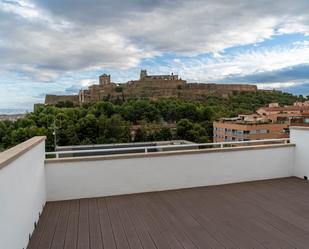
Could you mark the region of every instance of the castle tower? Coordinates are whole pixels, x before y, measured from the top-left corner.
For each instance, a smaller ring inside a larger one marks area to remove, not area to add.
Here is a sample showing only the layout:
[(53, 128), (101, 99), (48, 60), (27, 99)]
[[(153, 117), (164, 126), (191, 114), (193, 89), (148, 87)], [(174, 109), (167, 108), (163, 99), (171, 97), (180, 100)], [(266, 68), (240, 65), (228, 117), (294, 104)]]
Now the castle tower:
[(109, 85), (111, 83), (111, 79), (110, 75), (104, 74), (100, 76), (99, 79), (99, 84), (102, 85)]
[(147, 77), (147, 70), (141, 70), (140, 76), (140, 80), (145, 79), (143, 78)]

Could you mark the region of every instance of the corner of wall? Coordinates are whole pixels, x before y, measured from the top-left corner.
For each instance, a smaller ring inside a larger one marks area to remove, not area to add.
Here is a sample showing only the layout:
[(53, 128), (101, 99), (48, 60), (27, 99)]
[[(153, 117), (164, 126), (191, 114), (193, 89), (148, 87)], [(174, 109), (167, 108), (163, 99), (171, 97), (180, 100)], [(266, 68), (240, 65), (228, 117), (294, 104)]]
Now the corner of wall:
[(296, 145), (295, 146), (295, 147), (293, 155), (293, 175), (297, 177), (302, 178), (309, 177), (309, 127), (290, 127), (290, 142)]

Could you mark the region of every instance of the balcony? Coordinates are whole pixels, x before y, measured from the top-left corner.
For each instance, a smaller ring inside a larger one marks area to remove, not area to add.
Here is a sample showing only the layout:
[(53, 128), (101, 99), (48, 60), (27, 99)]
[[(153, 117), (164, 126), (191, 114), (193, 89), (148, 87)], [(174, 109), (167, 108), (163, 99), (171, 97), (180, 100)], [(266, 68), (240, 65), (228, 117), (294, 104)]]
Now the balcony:
[(308, 248), (309, 236), (309, 200), (309, 185), (305, 179), (309, 173), (308, 158), (309, 128), (293, 127), (291, 131), (291, 143), (258, 144), (249, 146), (245, 143), (236, 147), (199, 148), (176, 151), (161, 151), (161, 152), (45, 159), (44, 137), (36, 137), (0, 154), (0, 248), (20, 249), (71, 248), (95, 249), (106, 248), (248, 248)]

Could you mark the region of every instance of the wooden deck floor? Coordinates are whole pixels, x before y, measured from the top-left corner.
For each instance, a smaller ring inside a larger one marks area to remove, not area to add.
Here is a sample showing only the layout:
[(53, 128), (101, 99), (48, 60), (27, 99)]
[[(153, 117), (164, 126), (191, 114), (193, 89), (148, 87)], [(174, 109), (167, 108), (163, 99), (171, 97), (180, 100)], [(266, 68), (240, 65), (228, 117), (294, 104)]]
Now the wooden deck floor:
[(177, 249), (238, 248), (250, 249), (267, 248), (288, 248), (309, 249), (309, 184), (300, 179), (292, 178), (281, 179), (180, 190), (122, 196), (47, 203), (36, 229), (29, 244), (28, 249), (151, 249), (164, 249), (173, 248)]

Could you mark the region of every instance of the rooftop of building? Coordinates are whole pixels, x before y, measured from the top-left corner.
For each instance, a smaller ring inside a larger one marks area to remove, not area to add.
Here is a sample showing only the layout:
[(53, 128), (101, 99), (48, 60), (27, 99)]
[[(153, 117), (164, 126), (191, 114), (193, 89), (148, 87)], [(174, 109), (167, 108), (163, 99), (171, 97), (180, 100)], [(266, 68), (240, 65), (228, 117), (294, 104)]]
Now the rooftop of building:
[(277, 112), (294, 111), (309, 111), (309, 101), (306, 101), (302, 102), (295, 102), (293, 105), (289, 106), (280, 106), (279, 103), (271, 103), (267, 106), (259, 108), (259, 110), (264, 110), (270, 112)]
[(246, 125), (265, 124), (269, 124), (276, 123), (271, 120), (260, 115), (241, 115), (237, 117), (227, 118), (221, 118), (216, 121), (216, 122), (221, 123), (230, 123), (242, 125)]
[(46, 159), (45, 137), (36, 137), (0, 154), (0, 181), (1, 185), (0, 202), (5, 204), (0, 206), (0, 248), (18, 249), (22, 248), (35, 249), (57, 248), (68, 249), (140, 248), (144, 249), (171, 248), (296, 248), (308, 248), (309, 236), (309, 203), (308, 199), (309, 189), (307, 178), (309, 174), (308, 156), (309, 128), (299, 127), (291, 127), (291, 139), (280, 139), (239, 142), (227, 142), (207, 144), (182, 144), (187, 150), (163, 151), (149, 153), (145, 150), (144, 154), (127, 154), (112, 156), (89, 156), (78, 158), (66, 158)]
[(309, 110), (309, 106), (286, 106), (282, 107), (263, 107), (259, 109), (263, 109), (267, 111), (301, 111), (305, 110), (307, 111)]

